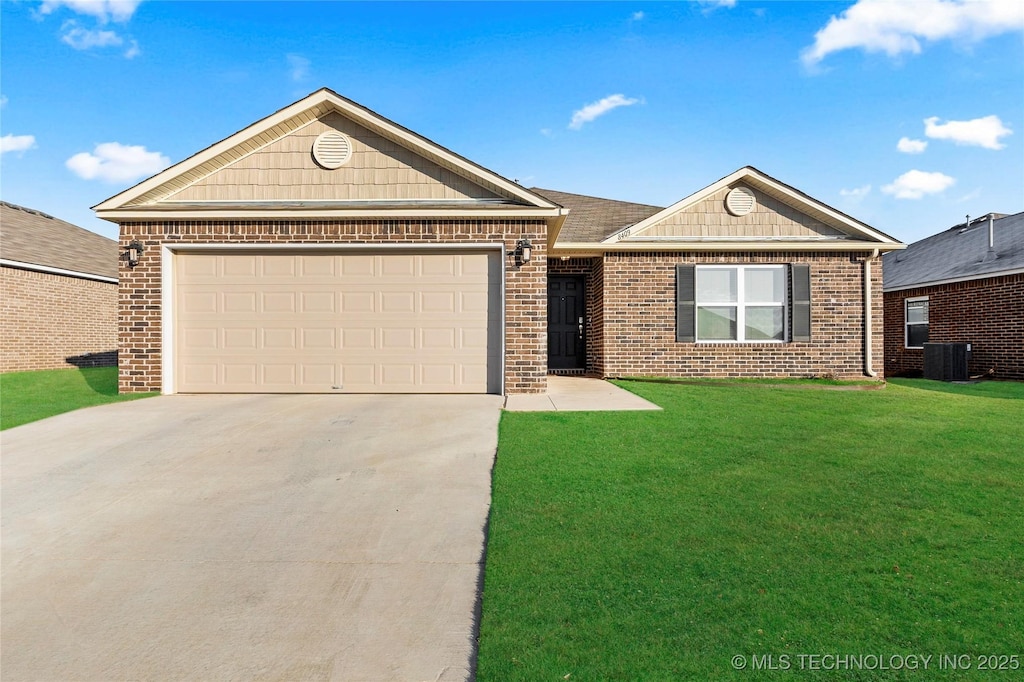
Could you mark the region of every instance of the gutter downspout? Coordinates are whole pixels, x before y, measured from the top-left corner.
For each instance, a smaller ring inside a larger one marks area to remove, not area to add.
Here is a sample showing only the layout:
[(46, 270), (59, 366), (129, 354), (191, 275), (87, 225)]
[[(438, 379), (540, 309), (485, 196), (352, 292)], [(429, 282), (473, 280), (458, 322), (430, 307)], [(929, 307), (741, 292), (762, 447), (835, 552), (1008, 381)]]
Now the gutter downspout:
[(865, 350), (864, 354), (866, 375), (873, 378), (877, 377), (877, 373), (873, 369), (873, 358), (872, 349), (873, 345), (872, 304), (871, 265), (872, 260), (878, 257), (879, 253), (879, 249), (874, 249), (873, 253), (864, 260), (864, 303), (865, 325)]

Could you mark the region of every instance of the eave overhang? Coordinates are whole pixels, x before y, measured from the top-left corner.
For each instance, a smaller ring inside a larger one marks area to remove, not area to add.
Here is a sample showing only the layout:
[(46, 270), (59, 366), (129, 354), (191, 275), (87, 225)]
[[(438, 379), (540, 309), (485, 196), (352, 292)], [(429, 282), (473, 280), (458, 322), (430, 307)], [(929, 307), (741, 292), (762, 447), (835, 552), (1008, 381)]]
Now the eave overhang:
[(652, 241), (648, 242), (624, 241), (609, 244), (602, 242), (593, 243), (571, 242), (558, 243), (551, 250), (550, 255), (554, 256), (591, 255), (619, 252), (792, 252), (880, 252), (899, 250), (905, 248), (905, 244), (897, 243), (886, 244), (857, 240), (813, 241), (719, 241)]

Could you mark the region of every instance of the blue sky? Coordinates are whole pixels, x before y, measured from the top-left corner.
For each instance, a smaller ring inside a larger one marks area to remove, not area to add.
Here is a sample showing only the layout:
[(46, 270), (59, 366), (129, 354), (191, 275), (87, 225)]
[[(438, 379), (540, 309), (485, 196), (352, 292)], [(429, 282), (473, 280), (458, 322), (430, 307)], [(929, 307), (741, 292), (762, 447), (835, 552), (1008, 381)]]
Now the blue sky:
[(661, 205), (670, 204), (747, 164), (908, 243), (987, 211), (1014, 213), (1024, 210), (1024, 7), (1018, 0), (866, 0), (838, 2), (494, 3), (187, 2), (120, 0), (1, 1), (0, 138), (3, 144), (0, 196), (7, 201), (36, 208), (114, 238), (117, 227), (93, 217), (90, 206), (325, 86), (523, 185)]

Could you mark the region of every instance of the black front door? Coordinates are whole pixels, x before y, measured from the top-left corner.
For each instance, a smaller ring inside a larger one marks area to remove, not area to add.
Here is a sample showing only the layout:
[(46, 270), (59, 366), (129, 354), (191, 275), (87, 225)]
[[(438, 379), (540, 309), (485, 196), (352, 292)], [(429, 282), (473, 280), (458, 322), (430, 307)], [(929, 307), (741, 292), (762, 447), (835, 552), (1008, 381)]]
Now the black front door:
[(548, 276), (548, 370), (584, 369), (586, 362), (584, 331), (584, 277), (578, 276)]

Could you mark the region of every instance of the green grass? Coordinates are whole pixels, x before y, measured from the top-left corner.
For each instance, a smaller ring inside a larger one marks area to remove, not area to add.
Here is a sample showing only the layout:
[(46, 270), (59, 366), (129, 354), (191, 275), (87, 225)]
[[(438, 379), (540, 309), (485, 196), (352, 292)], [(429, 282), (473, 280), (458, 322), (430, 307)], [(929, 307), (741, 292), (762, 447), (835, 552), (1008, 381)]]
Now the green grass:
[[(979, 672), (976, 657), (970, 671), (938, 670), (940, 654), (1016, 654), (1024, 661), (1024, 384), (998, 383), (958, 386), (920, 380), (896, 380), (880, 391), (818, 391), (763, 387), (619, 382), (666, 409), (659, 413), (504, 413), (501, 423), (487, 556), (478, 669), (480, 681), (559, 680), (888, 679), (1011, 679), (1021, 672)], [(814, 671), (800, 668), (799, 654), (933, 655), (929, 669)], [(751, 671), (751, 655), (789, 656), (789, 670)], [(749, 668), (736, 672), (730, 660), (743, 655)]]
[(153, 396), (156, 393), (132, 394), (118, 394), (117, 367), (67, 369), (8, 373), (0, 374), (0, 430), (10, 428), (80, 408)]

